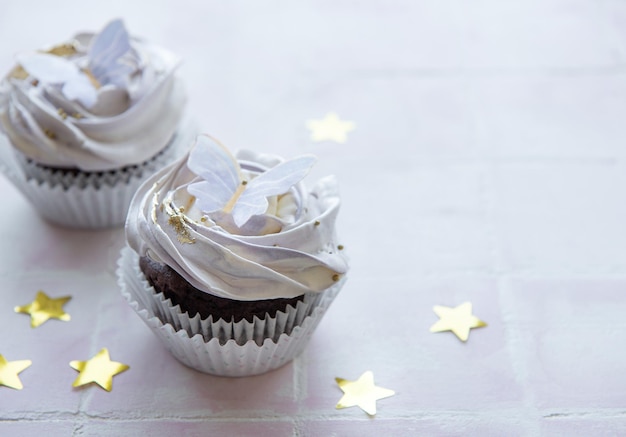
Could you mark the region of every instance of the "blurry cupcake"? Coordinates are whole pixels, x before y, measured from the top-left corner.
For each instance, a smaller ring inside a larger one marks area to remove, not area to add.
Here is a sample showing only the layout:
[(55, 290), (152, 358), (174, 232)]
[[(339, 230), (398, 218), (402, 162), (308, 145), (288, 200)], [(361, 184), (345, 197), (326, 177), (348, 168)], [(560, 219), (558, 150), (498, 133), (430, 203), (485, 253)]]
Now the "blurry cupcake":
[(180, 63), (179, 59), (167, 50), (139, 39), (130, 37), (121, 20), (113, 20), (99, 34), (83, 33), (64, 43), (42, 51), (22, 53), (17, 56), (17, 66), (0, 82), (0, 128), (8, 141), (0, 141), (0, 165), (3, 171), (45, 218), (65, 226), (92, 228), (115, 226), (123, 224), (131, 197), (144, 179), (183, 153), (182, 144), (188, 144), (194, 134), (183, 116), (187, 96), (175, 72)]
[(200, 135), (188, 156), (157, 173), (142, 185), (132, 201), (126, 225), (129, 246), (122, 251), (118, 272), (123, 294), (142, 318), (180, 361), (203, 372), (231, 376), (259, 374), (283, 365), (302, 351), (309, 337), (343, 284), (348, 267), (342, 246), (336, 242), (335, 222), (340, 202), (335, 179), (329, 176), (321, 180), (307, 193), (301, 181), (314, 163), (315, 157), (305, 156), (287, 161), (271, 156), (242, 151), (236, 159), (221, 145), (210, 137)]

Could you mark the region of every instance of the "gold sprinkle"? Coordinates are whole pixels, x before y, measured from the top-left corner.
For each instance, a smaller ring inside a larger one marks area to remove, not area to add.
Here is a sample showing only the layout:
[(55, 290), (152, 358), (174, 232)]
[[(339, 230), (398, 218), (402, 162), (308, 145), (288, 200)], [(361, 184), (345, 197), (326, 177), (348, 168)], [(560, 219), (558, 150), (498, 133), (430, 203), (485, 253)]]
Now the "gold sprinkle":
[(65, 120), (67, 117), (67, 113), (62, 109), (64, 108), (58, 108), (57, 112), (62, 119)]
[(184, 213), (185, 212), (185, 208), (182, 206), (178, 208), (180, 213)]
[(344, 248), (344, 246), (342, 245), (338, 245), (337, 248), (339, 250), (343, 250)]
[(245, 186), (245, 184), (246, 186), (248, 182), (245, 180), (244, 180), (240, 183)]
[(44, 132), (47, 137), (54, 140), (55, 138), (56, 140), (56, 134), (52, 131), (48, 129), (44, 129)]
[(58, 56), (66, 57), (73, 55), (77, 53), (77, 49), (73, 43), (65, 43), (53, 47), (46, 52)]
[(335, 282), (337, 282), (338, 281), (340, 277), (339, 274), (335, 274), (332, 276), (332, 280)]
[(207, 221), (207, 217), (203, 216), (200, 218), (201, 223), (202, 222), (206, 222)]
[(319, 226), (320, 224), (320, 222), (316, 220), (314, 223), (314, 226)]
[(80, 113), (76, 112), (71, 115), (74, 118), (79, 119), (83, 118), (83, 115)]
[(278, 247), (278, 244), (273, 244), (273, 247)]

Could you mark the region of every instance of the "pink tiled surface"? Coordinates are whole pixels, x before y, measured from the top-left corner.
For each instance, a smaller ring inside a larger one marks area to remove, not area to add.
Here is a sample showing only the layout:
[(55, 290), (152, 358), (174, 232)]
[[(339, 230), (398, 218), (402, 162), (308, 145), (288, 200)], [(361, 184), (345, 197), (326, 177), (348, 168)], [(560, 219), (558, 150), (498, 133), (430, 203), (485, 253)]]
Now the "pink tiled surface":
[(512, 329), (518, 331), (526, 358), (520, 361), (528, 373), (529, 384), (535, 387), (532, 394), (536, 406), (556, 414), (563, 408), (578, 410), (593, 407), (610, 409), (619, 407), (623, 403), (626, 390), (626, 381), (619, 377), (623, 363), (622, 352), (618, 346), (626, 333), (626, 320), (623, 315), (626, 308), (622, 294), (626, 284), (625, 280), (557, 279), (514, 280), (511, 285), (517, 311), (512, 317)]
[[(233, 148), (252, 148), (288, 156), (314, 152), (320, 158), (310, 180), (331, 173), (338, 175), (344, 200), (338, 230), (351, 259), (350, 278), (301, 356), (280, 369), (257, 377), (230, 379), (201, 374), (176, 362), (124, 301), (116, 283), (115, 264), (125, 238), (121, 229), (93, 232), (62, 229), (44, 222), (5, 178), (0, 178), (4, 214), (0, 214), (0, 353), (10, 360), (31, 359), (34, 364), (22, 373), (23, 391), (0, 387), (0, 435), (33, 436), (202, 435), (307, 436), (626, 435), (625, 319), (626, 309), (626, 205), (623, 194), (626, 183), (626, 3), (616, 0), (519, 0), (265, 1), (97, 2), (25, 0), (3, 4), (0, 19), (0, 72), (9, 71), (15, 53), (64, 39), (78, 29), (99, 29), (110, 17), (123, 16), (131, 32), (168, 46), (186, 58), (180, 73), (188, 85), (190, 112), (201, 127)], [(333, 378), (355, 379), (366, 370), (373, 370), (376, 383), (398, 394), (378, 402), (378, 413), (373, 419), (357, 408), (335, 410), (341, 393)], [(71, 389), (76, 374), (68, 361), (87, 359), (105, 346), (114, 360), (130, 364), (130, 370), (115, 377), (110, 394), (96, 387)], [(456, 305), (469, 300), (488, 327), (473, 331), (465, 345), (448, 333), (432, 334), (427, 330), (436, 320), (432, 305)], [(71, 294), (69, 323), (50, 321), (34, 331), (12, 307), (27, 303), (40, 288), (54, 297)], [(304, 122), (333, 110), (357, 124), (346, 144), (311, 143)]]

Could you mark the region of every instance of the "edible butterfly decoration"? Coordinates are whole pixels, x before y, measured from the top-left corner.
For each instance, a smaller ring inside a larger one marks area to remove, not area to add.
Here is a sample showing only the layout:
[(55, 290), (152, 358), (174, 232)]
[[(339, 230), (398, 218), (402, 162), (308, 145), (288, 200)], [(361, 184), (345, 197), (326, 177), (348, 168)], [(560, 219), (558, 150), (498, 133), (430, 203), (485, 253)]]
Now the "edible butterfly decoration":
[(306, 155), (281, 163), (262, 173), (248, 181), (244, 179), (238, 162), (223, 145), (207, 136), (201, 135), (196, 139), (196, 143), (190, 154), (187, 165), (192, 172), (201, 177), (202, 181), (190, 184), (187, 189), (190, 194), (196, 197), (196, 202), (199, 208), (205, 213), (211, 213), (221, 210), (232, 215), (235, 224), (239, 227), (243, 226), (252, 216), (264, 213), (268, 207), (267, 197), (286, 193), (293, 186), (306, 176), (317, 159), (311, 155)]
[(131, 48), (128, 32), (125, 28), (122, 20), (116, 19), (108, 24), (100, 33), (95, 36), (88, 50), (86, 67), (82, 70), (75, 62), (63, 57), (45, 53), (32, 53), (17, 55), (17, 61), (28, 73), (44, 83), (53, 84), (62, 84), (61, 91), (69, 100), (76, 100), (89, 109), (97, 102), (97, 86), (104, 84), (112, 84), (119, 87), (124, 87), (126, 78), (133, 68), (129, 65), (120, 62), (120, 58), (126, 54)]

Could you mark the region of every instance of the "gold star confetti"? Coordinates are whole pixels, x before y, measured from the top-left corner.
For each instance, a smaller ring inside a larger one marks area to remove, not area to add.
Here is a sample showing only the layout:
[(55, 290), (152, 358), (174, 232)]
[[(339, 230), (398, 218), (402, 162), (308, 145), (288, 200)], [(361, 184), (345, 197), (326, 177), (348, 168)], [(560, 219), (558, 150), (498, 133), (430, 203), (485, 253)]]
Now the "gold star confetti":
[(316, 142), (329, 141), (334, 141), (342, 144), (347, 141), (347, 133), (355, 129), (355, 124), (350, 121), (342, 121), (335, 112), (329, 112), (323, 119), (319, 120), (312, 119), (307, 121), (306, 125), (309, 130), (311, 130), (311, 140)]
[(71, 316), (63, 310), (63, 305), (71, 299), (70, 295), (58, 298), (51, 298), (42, 291), (38, 291), (34, 301), (26, 305), (20, 306), (16, 306), (14, 309), (15, 312), (29, 314), (31, 317), (31, 327), (36, 328), (51, 318), (58, 319), (64, 321), (69, 321)]
[(32, 364), (31, 360), (20, 360), (8, 362), (3, 355), (0, 354), (0, 384), (14, 389), (21, 390), (23, 386), (19, 378), (18, 374), (27, 368)]
[(71, 361), (69, 366), (80, 372), (72, 386), (77, 387), (94, 382), (107, 391), (112, 391), (112, 380), (114, 376), (129, 369), (128, 365), (110, 360), (109, 352), (107, 348), (102, 348), (94, 357), (87, 361)]
[(344, 394), (336, 406), (337, 410), (354, 406), (359, 407), (368, 414), (372, 416), (376, 414), (376, 401), (391, 396), (396, 393), (392, 390), (380, 387), (374, 385), (373, 373), (370, 371), (366, 371), (355, 381), (350, 381), (340, 378), (334, 378)]
[(485, 322), (472, 315), (472, 304), (468, 301), (454, 308), (442, 306), (434, 306), (433, 310), (441, 319), (430, 327), (430, 332), (436, 332), (451, 331), (462, 341), (467, 341), (469, 334), (471, 328), (478, 328), (488, 326)]

